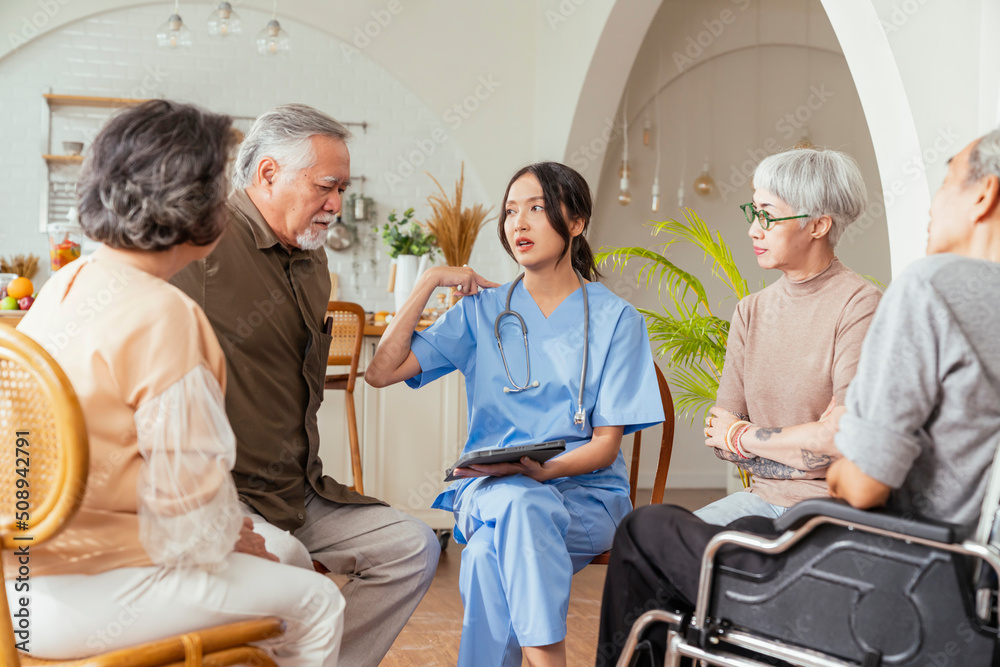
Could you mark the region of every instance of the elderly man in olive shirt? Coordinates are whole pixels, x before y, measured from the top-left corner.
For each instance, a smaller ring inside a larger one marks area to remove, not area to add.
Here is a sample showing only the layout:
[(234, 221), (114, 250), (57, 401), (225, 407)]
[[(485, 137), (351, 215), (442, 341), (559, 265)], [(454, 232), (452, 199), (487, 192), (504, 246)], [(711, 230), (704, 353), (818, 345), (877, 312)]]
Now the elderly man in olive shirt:
[(349, 131), (330, 117), (305, 105), (281, 105), (258, 118), (242, 145), (235, 165), (234, 190), (228, 202), (229, 225), (213, 254), (178, 273), (172, 282), (204, 307), (225, 353), (227, 362), (226, 409), (238, 442), (237, 459), (233, 472), (244, 509), (266, 541), (267, 548), (284, 562), (310, 568), (312, 559), (349, 578), (342, 591), (347, 603), (341, 658), (343, 665), (378, 665), (429, 586), (440, 554), (437, 540), (427, 525), (376, 500), (356, 493), (322, 473), (316, 413), (322, 400), (330, 337), (322, 330), (331, 286), (323, 243), (327, 228), (341, 208), (341, 196), (349, 183), (350, 157), (345, 141)]

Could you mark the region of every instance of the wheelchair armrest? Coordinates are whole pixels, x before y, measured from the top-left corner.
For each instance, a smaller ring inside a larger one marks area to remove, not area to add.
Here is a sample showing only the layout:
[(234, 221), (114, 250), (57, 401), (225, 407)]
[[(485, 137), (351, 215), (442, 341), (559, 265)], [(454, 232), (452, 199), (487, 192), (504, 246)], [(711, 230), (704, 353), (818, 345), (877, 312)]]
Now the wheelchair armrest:
[(961, 526), (921, 518), (917, 520), (884, 509), (872, 510), (862, 510), (854, 508), (844, 501), (831, 498), (816, 498), (803, 501), (791, 507), (776, 520), (774, 524), (776, 529), (783, 532), (798, 528), (811, 519), (818, 516), (825, 516), (861, 525), (945, 544), (954, 544), (961, 541), (963, 530)]

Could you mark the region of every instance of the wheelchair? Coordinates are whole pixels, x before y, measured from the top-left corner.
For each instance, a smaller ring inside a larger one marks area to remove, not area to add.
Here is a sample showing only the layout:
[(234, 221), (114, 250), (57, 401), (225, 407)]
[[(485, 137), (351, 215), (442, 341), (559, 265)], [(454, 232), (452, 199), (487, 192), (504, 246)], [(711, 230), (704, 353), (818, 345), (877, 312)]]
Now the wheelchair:
[[(833, 499), (807, 500), (791, 508), (774, 523), (779, 535), (772, 539), (726, 530), (710, 540), (703, 558), (697, 598), (693, 614), (654, 610), (641, 615), (632, 628), (617, 667), (628, 667), (642, 635), (654, 624), (667, 624), (666, 667), (695, 664), (725, 667), (762, 667), (770, 665), (817, 667), (974, 667), (1000, 664), (997, 617), (997, 582), (1000, 575), (1000, 549), (991, 539), (1000, 496), (1000, 475), (994, 474), (983, 502), (984, 511), (974, 534), (959, 526), (914, 519), (885, 511), (861, 511)], [(719, 551), (745, 548), (757, 552), (764, 568), (753, 572), (726, 565)]]

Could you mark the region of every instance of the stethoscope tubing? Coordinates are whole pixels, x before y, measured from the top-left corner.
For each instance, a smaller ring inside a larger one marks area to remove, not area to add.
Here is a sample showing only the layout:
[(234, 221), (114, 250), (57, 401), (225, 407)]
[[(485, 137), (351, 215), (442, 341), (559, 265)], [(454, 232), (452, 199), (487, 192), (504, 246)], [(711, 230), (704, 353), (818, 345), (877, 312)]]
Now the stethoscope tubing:
[[(505, 303), (505, 309), (496, 318), (494, 324), (494, 331), (504, 369), (512, 388), (504, 387), (504, 393), (518, 393), (539, 385), (538, 381), (532, 383), (530, 377), (530, 357), (528, 347), (528, 329), (522, 316), (510, 307), (513, 292), (517, 285), (524, 277), (524, 272), (516, 277), (508, 291)], [(526, 361), (526, 381), (524, 385), (518, 385), (512, 378), (505, 356), (499, 332), (503, 317), (512, 316), (516, 318), (522, 331)], [(582, 425), (584, 416), (583, 407), (583, 401), (589, 352), (589, 300), (585, 282), (581, 273), (575, 269), (582, 290), (584, 313), (584, 341), (580, 385), (577, 404), (577, 410), (574, 415), (574, 423)]]

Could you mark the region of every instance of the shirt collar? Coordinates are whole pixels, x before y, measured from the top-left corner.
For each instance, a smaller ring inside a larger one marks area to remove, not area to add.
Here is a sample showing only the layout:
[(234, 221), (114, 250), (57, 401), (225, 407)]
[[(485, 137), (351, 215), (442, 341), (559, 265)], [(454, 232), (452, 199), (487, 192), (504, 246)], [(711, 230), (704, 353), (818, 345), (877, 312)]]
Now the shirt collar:
[(285, 247), (266, 221), (263, 216), (244, 189), (238, 189), (231, 193), (228, 202), (229, 206), (248, 221), (250, 230), (253, 235), (258, 249), (267, 249), (279, 245), (290, 252), (297, 249)]

